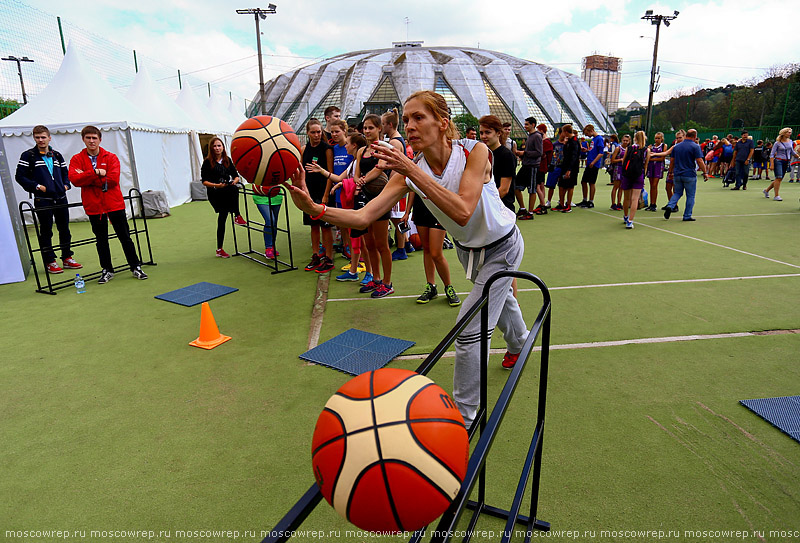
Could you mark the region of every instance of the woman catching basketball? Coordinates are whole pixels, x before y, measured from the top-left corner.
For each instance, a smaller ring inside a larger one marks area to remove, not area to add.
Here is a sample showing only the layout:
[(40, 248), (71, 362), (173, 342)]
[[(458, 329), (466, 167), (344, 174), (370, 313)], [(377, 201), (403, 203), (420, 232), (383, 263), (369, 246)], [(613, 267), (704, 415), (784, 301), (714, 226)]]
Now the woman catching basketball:
[[(459, 318), (472, 308), (481, 295), (484, 284), (495, 272), (518, 269), (524, 253), (524, 243), (515, 223), (515, 217), (501, 201), (496, 185), (492, 180), (488, 148), (477, 140), (459, 140), (457, 130), (450, 120), (447, 104), (442, 96), (432, 91), (420, 91), (411, 95), (404, 104), (403, 117), (407, 136), (413, 150), (421, 154), (413, 161), (396, 149), (373, 144), (372, 150), (384, 169), (391, 169), (393, 174), (383, 191), (361, 210), (334, 209), (313, 202), (304, 189), (303, 171), (298, 170), (293, 177), (290, 193), (296, 206), (313, 217), (335, 224), (363, 229), (385, 213), (411, 190), (425, 201), (429, 210), (450, 233), (456, 242), (458, 257), (474, 287), (459, 313)], [(454, 397), (468, 428), (473, 421), (479, 404), (480, 378), (480, 319), (474, 319), (455, 341)], [(493, 282), (489, 299), (489, 329), (499, 326), (509, 347), (502, 365), (510, 369), (516, 361), (528, 333), (520, 308), (512, 294), (511, 277)]]

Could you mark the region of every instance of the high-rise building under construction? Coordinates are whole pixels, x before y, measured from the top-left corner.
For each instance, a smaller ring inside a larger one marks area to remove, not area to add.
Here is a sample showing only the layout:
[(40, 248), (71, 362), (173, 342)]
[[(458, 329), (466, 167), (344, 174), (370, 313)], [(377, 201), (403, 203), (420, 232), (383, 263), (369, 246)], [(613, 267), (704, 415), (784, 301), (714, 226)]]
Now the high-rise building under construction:
[(599, 55), (594, 54), (583, 58), (582, 65), (582, 79), (588, 84), (603, 106), (608, 114), (612, 115), (619, 107), (620, 82), (621, 74), (621, 58)]

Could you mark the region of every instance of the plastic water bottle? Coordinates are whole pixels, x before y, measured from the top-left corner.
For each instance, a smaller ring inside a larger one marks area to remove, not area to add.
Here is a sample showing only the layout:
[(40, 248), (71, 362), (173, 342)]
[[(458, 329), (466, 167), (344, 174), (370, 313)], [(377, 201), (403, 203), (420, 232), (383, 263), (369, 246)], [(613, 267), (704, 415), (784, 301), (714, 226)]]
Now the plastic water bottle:
[(83, 278), (82, 278), (80, 274), (76, 274), (76, 277), (74, 283), (76, 288), (77, 294), (81, 294), (86, 292), (85, 287), (85, 282)]

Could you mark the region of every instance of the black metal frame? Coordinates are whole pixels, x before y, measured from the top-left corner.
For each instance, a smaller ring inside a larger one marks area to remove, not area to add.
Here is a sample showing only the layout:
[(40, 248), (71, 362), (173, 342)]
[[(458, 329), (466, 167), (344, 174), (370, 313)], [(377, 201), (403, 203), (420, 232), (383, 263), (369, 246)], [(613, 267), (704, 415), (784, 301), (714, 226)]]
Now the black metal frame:
[[(29, 201), (24, 201), (19, 204), (20, 217), (25, 227), (25, 237), (31, 264), (37, 284), (36, 292), (47, 294), (56, 295), (56, 290), (67, 288), (74, 285), (74, 277), (58, 281), (51, 281), (51, 275), (44, 269), (45, 283), (41, 280), (35, 258), (35, 253), (42, 253), (44, 248), (40, 247), (34, 248), (30, 238), (28, 224), (33, 224), (36, 233), (37, 245), (40, 238), (39, 224), (37, 211), (81, 207), (82, 203), (72, 203), (34, 208)], [(133, 187), (123, 199), (128, 202), (133, 226), (129, 231), (135, 239), (137, 254), (142, 265), (157, 265), (153, 260), (152, 251), (146, 217), (143, 212), (144, 208), (141, 191)], [(96, 236), (71, 242), (71, 247), (96, 244)], [(139, 235), (144, 233), (149, 261), (144, 261), (142, 254), (142, 249)], [(101, 276), (102, 269), (98, 271), (80, 274), (86, 281)], [(30, 223), (25, 222), (25, 213), (30, 213), (31, 219)], [(107, 237), (111, 239), (118, 237), (112, 230)], [(60, 246), (53, 245), (50, 249), (57, 250)], [(137, 219), (142, 222), (141, 229), (137, 224)], [(138, 203), (138, 217), (134, 202)], [(114, 271), (124, 266), (114, 266)]]
[[(288, 243), (288, 262), (281, 260), (276, 256), (272, 259), (267, 259), (264, 253), (254, 250), (251, 235), (252, 231), (263, 233), (265, 223), (250, 219), (248, 201), (252, 201), (248, 196), (258, 195), (253, 190), (245, 187), (240, 187), (239, 191), (243, 198), (244, 219), (248, 221), (246, 225), (237, 225), (231, 220), (234, 245), (234, 256), (241, 256), (273, 270), (271, 274), (281, 273), (298, 269), (294, 266), (289, 214), (289, 205), (283, 206), (286, 223), (286, 228), (281, 228), (276, 224), (272, 224), (272, 235), (274, 244), (277, 232), (285, 232)], [(247, 228), (247, 249), (243, 252), (239, 250), (237, 235), (237, 228)], [(282, 185), (277, 185), (283, 197), (287, 205), (289, 196)], [(260, 255), (255, 257), (250, 255)]]
[[(494, 274), (485, 284), (481, 297), (422, 363), (417, 369), (418, 373), (425, 375), (431, 370), (479, 311), (481, 318), (481, 376), (480, 404), (475, 420), (468, 431), (470, 441), (479, 434), (479, 439), (470, 457), (467, 472), (458, 495), (442, 516), (436, 529), (431, 535), (430, 543), (447, 543), (456, 532), (456, 527), (465, 507), (473, 510), (463, 542), (469, 543), (480, 515), (484, 513), (507, 521), (500, 542), (510, 542), (516, 524), (525, 526), (525, 543), (531, 541), (533, 530), (549, 531), (550, 524), (537, 518), (538, 509), (549, 358), (551, 317), (551, 300), (549, 291), (542, 280), (530, 273), (517, 271), (504, 271)], [(537, 421), (510, 510), (506, 510), (485, 504), (487, 457), (534, 346), (536, 339), (542, 333)], [(488, 324), (488, 303), (490, 287), (498, 280), (505, 277), (513, 277), (533, 282), (540, 288), (544, 301), (521, 351), (517, 362), (510, 374), (491, 413), (487, 412), (487, 383), (489, 343)], [(287, 541), (323, 498), (319, 487), (314, 483), (303, 496), (279, 522), (261, 543), (277, 543)], [(523, 499), (532, 474), (530, 515), (520, 515)], [(418, 543), (426, 534), (427, 527), (415, 532), (409, 543)], [(478, 487), (477, 502), (468, 499), (477, 483)]]

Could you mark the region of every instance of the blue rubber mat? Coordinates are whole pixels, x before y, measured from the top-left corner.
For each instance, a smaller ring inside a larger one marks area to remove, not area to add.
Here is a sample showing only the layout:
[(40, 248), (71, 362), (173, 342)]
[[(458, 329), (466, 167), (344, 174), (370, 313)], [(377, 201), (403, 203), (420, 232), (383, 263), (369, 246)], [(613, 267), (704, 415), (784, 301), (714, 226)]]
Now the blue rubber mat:
[(741, 400), (740, 403), (800, 443), (800, 396), (789, 396), (772, 398), (747, 400)]
[(155, 298), (166, 301), (189, 307), (238, 291), (238, 288), (229, 287), (206, 282), (203, 282), (155, 296)]
[(415, 342), (387, 337), (354, 329), (350, 329), (306, 352), (300, 355), (300, 358), (353, 375), (357, 375), (382, 368), (394, 358), (416, 343)]

